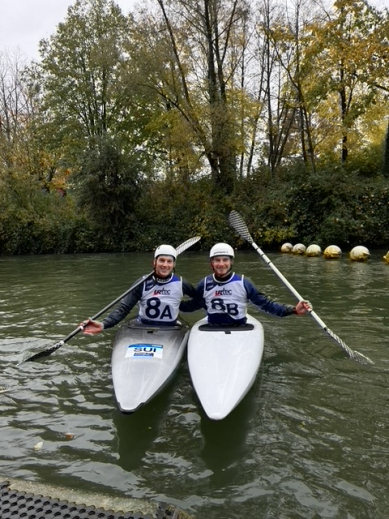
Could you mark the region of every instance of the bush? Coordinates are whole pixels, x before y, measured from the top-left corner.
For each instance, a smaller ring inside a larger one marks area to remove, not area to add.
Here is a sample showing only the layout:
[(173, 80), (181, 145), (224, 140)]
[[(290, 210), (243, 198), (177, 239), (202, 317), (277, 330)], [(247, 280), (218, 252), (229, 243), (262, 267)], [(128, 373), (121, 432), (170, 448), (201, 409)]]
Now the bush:
[(77, 243), (79, 240), (77, 236), (79, 228), (88, 228), (89, 225), (82, 214), (76, 211), (71, 197), (65, 197), (55, 191), (51, 193), (41, 188), (40, 184), (32, 178), (13, 174), (8, 177), (0, 184), (0, 195), (3, 209), (0, 215), (0, 254), (8, 255), (29, 254), (41, 254), (79, 252)]

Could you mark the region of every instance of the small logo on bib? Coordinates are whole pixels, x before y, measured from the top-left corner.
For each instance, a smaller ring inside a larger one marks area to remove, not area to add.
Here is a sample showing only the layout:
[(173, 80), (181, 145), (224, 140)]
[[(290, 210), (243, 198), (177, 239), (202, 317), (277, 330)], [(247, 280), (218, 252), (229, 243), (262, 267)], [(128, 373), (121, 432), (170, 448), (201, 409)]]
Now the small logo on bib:
[(215, 291), (215, 296), (227, 296), (232, 295), (232, 290), (229, 290), (225, 288), (223, 288), (223, 289)]
[(163, 295), (170, 295), (170, 290), (168, 290), (164, 288), (156, 290), (155, 289), (153, 294), (154, 296)]

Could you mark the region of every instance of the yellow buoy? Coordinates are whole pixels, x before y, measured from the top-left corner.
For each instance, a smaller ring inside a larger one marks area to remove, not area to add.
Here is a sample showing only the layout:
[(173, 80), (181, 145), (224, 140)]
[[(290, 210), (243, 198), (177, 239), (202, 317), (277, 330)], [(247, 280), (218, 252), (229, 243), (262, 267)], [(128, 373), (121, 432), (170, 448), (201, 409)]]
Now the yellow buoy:
[(342, 255), (342, 251), (341, 250), (338, 246), (334, 245), (330, 245), (324, 250), (323, 254), (325, 258), (329, 259), (333, 259), (338, 258)]
[(300, 255), (304, 254), (306, 250), (306, 246), (300, 243), (294, 245), (292, 251), (293, 254), (300, 254)]
[(312, 257), (316, 256), (320, 256), (322, 251), (320, 246), (315, 244), (312, 244), (307, 247), (306, 252), (305, 251), (306, 256)]
[(384, 257), (383, 255), (383, 259), (388, 263), (389, 263), (389, 250)]
[(366, 247), (362, 246), (356, 246), (351, 250), (349, 255), (351, 260), (356, 261), (364, 261), (368, 260), (370, 256), (370, 252), (369, 251)]
[(293, 245), (291, 243), (287, 242), (288, 243), (284, 243), (281, 247), (281, 252), (284, 253), (290, 253), (292, 251), (293, 247)]

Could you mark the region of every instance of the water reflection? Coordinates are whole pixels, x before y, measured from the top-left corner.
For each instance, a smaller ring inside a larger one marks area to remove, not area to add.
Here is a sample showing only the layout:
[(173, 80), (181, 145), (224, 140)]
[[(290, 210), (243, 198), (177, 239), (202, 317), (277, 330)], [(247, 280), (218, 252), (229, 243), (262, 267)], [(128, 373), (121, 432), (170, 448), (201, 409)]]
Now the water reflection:
[(146, 455), (150, 450), (153, 443), (160, 434), (161, 423), (169, 405), (171, 394), (174, 389), (174, 385), (170, 384), (167, 388), (147, 404), (132, 414), (124, 414), (116, 409), (113, 415), (113, 421), (116, 431), (118, 455), (118, 463), (125, 471), (132, 472), (145, 464)]

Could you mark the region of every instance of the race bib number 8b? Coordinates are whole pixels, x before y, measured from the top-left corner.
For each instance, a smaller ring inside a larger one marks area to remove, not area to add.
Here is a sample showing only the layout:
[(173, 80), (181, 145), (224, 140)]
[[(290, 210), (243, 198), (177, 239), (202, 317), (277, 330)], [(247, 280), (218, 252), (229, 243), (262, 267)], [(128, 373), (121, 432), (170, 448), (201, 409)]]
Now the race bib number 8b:
[(234, 316), (238, 315), (238, 305), (235, 303), (226, 303), (220, 298), (215, 298), (211, 300), (211, 307), (212, 309), (217, 311), (218, 312), (225, 312), (230, 315)]
[(126, 351), (125, 358), (162, 358), (163, 352), (163, 346), (156, 344), (134, 344), (128, 346)]

